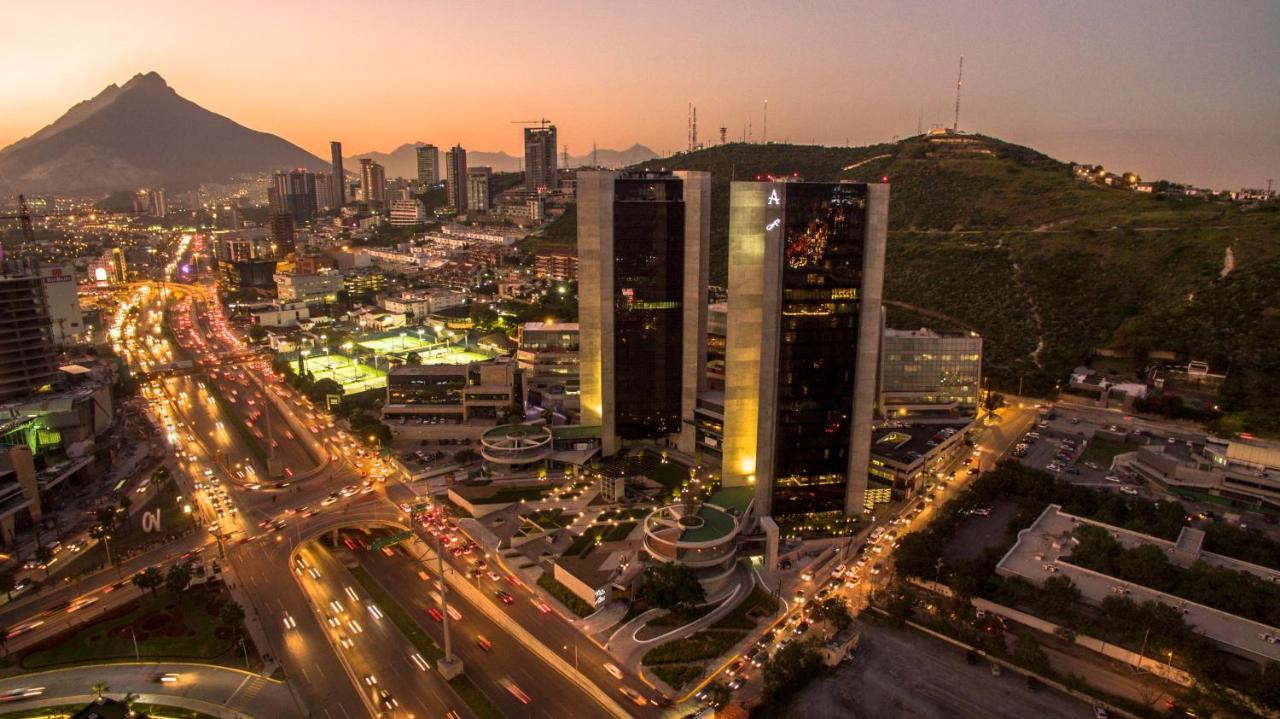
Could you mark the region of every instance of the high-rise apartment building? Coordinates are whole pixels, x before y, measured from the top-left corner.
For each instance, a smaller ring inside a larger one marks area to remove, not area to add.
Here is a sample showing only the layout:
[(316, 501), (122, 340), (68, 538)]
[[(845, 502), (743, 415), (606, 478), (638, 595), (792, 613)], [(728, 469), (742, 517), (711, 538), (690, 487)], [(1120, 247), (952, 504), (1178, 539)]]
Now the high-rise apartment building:
[(315, 173), (313, 176), (314, 180), (315, 194), (314, 202), (317, 213), (322, 211), (339, 207), (340, 203), (338, 196), (339, 190), (333, 176), (328, 173)]
[(55, 346), (43, 279), (37, 261), (16, 258), (0, 261), (0, 401), (22, 398), (58, 379)]
[(734, 182), (730, 193), (729, 280), (726, 350), (722, 476), (725, 487), (754, 485), (756, 509), (760, 516), (814, 515), (833, 512), (860, 516), (865, 502), (881, 322), (881, 306), (889, 192), (888, 184), (777, 182)]
[(878, 405), (882, 415), (888, 419), (951, 420), (977, 416), (978, 410), (982, 360), (982, 337), (974, 332), (939, 332), (923, 329), (909, 331), (886, 329), (883, 334), (879, 371), (880, 375)]
[(466, 150), (458, 145), (446, 151), (446, 189), (448, 205), (459, 215), (465, 214), (467, 210), (467, 192), (466, 183), (467, 173)]
[(704, 342), (707, 299), (710, 208), (710, 174), (703, 172), (617, 172), (589, 171), (578, 174), (578, 226), (581, 405), (583, 426), (600, 425), (603, 455), (613, 455), (626, 440), (660, 439), (678, 435), (679, 447), (692, 449), (694, 440), (692, 420), (698, 392), (705, 384)]
[(487, 213), (491, 208), (491, 190), (492, 168), (487, 166), (479, 166), (467, 168), (467, 202), (468, 212), (481, 213)]
[(384, 168), (378, 163), (368, 158), (362, 158), (361, 163), (361, 187), (364, 201), (371, 206), (383, 206), (386, 202), (386, 184)]
[(275, 201), (271, 211), (277, 213), (289, 213), (296, 223), (308, 222), (315, 217), (317, 206), (316, 175), (304, 169), (299, 168), (289, 172), (277, 171), (273, 178), (273, 192), (269, 196)]
[(551, 191), (557, 187), (557, 131), (554, 125), (543, 127), (529, 127), (524, 129), (525, 161), (525, 190), (531, 193)]
[(337, 200), (339, 205), (345, 205), (347, 201), (346, 186), (346, 180), (343, 167), (342, 146), (339, 141), (331, 141), (331, 154), (332, 174), (338, 191)]
[(416, 148), (417, 174), (417, 180), (420, 185), (427, 186), (437, 185), (440, 181), (439, 166), (439, 149), (430, 143)]

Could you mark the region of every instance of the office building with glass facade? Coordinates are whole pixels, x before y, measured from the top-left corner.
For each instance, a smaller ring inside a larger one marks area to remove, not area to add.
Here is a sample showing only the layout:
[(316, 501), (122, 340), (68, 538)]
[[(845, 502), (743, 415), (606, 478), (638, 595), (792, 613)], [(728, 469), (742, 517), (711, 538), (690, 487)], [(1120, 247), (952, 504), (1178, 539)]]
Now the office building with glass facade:
[(937, 332), (926, 329), (908, 331), (887, 329), (883, 333), (880, 369), (879, 412), (887, 419), (910, 419), (916, 421), (948, 421), (977, 416), (982, 363), (982, 337), (974, 332)]
[(730, 194), (729, 279), (725, 370), (723, 480), (726, 487), (754, 485), (757, 512), (762, 516), (862, 514), (866, 489), (881, 325), (881, 306), (889, 192), (888, 184), (777, 182), (734, 182)]
[(626, 440), (662, 440), (676, 435), (680, 448), (691, 452), (694, 444), (693, 416), (699, 389), (705, 388), (705, 335), (707, 308), (710, 173), (626, 172), (583, 171), (578, 174), (580, 370), (582, 425), (600, 427), (603, 455), (613, 455)]

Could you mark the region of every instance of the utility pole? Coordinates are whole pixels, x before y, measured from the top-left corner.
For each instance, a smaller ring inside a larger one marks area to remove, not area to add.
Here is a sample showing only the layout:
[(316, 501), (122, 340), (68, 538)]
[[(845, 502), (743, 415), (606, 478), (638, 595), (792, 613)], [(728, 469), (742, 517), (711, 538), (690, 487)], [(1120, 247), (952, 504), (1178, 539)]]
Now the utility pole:
[(447, 604), (447, 584), (444, 573), (443, 552), (442, 545), (438, 539), (436, 549), (438, 564), (438, 573), (440, 590), (443, 632), (444, 640), (444, 655), (438, 663), (438, 670), (444, 678), (451, 679), (462, 673), (463, 669), (462, 661), (453, 655), (449, 627), (449, 616)]

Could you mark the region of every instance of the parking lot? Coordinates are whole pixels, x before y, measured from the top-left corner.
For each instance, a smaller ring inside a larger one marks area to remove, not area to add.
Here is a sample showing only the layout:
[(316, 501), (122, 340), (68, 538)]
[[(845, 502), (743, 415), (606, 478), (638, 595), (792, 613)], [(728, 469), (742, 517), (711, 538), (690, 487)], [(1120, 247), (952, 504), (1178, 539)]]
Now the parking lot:
[[(1053, 421), (1040, 421), (1023, 438), (1022, 442), (1016, 446), (1014, 454), (1024, 465), (1047, 471), (1062, 479), (1081, 485), (1107, 489), (1139, 496), (1144, 491), (1141, 483), (1123, 472), (1110, 472), (1108, 457), (1131, 446), (1135, 452), (1140, 443), (1103, 439), (1097, 432), (1108, 428), (1085, 421), (1061, 418)], [(1106, 444), (1107, 450), (1102, 452), (1090, 451), (1093, 444)], [(1145, 441), (1149, 441), (1149, 437), (1141, 437)]]
[(1048, 688), (1031, 689), (1023, 679), (1006, 671), (1002, 676), (993, 676), (987, 663), (967, 664), (962, 651), (908, 629), (894, 628), (877, 623), (859, 622), (860, 642), (851, 659), (827, 677), (808, 686), (791, 704), (789, 716), (868, 718), (897, 717), (939, 718), (976, 717), (1019, 719), (1030, 717), (1044, 719), (1089, 717), (1093, 714), (1088, 704)]

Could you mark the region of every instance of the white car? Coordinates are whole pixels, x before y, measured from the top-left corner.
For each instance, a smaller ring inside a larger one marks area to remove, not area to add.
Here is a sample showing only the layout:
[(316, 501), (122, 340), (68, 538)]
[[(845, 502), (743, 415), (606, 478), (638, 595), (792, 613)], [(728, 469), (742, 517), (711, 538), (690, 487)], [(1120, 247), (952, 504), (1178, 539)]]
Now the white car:
[(1132, 487), (1127, 486), (1123, 486), (1119, 488), (1121, 492), (1126, 494), (1135, 496), (1139, 494), (1138, 490)]
[(616, 679), (621, 680), (623, 677), (622, 671), (614, 664), (607, 662), (602, 665), (606, 671)]

